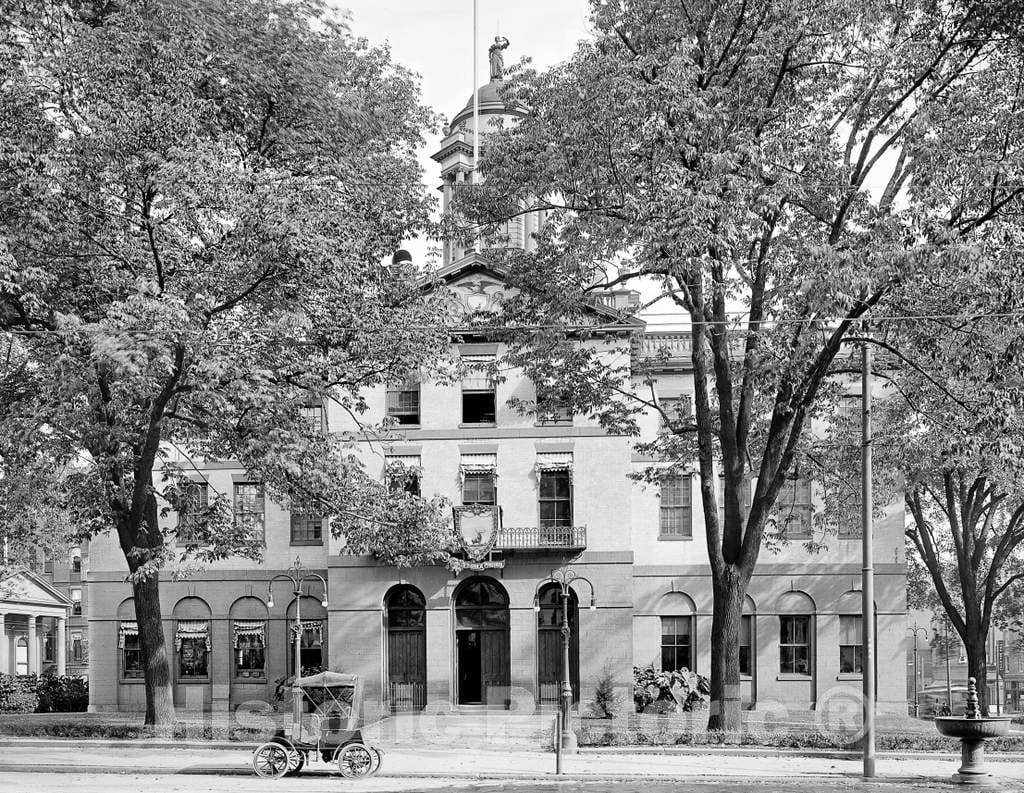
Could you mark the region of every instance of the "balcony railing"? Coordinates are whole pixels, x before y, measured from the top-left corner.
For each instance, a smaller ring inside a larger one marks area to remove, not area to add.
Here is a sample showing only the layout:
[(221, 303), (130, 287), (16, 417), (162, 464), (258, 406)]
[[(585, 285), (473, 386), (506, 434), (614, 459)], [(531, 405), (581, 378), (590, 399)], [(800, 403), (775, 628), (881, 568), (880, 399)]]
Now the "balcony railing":
[(506, 527), (499, 531), (495, 547), (501, 550), (514, 550), (585, 549), (587, 545), (586, 526), (562, 527)]

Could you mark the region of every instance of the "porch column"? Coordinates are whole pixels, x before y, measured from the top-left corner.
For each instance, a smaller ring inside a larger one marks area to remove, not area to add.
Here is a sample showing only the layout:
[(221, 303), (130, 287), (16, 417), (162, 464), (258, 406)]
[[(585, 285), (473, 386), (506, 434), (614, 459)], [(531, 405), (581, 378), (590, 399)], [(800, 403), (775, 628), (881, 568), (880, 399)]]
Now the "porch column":
[(9, 639), (6, 633), (5, 624), (5, 613), (0, 612), (0, 673), (5, 674), (10, 674), (9, 647)]
[(39, 674), (39, 651), (37, 629), (37, 615), (31, 613), (28, 618), (28, 633), (27, 637), (28, 651), (28, 674)]
[(64, 617), (56, 617), (56, 635), (55, 639), (56, 649), (56, 671), (58, 676), (62, 676), (66, 675), (66, 621)]

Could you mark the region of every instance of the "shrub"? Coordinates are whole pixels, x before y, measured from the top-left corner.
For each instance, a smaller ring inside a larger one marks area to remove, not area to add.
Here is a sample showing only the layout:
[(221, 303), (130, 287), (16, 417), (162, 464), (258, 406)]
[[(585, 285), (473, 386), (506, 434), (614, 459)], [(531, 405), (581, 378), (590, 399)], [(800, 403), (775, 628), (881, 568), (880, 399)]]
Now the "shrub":
[(45, 675), (38, 678), (35, 689), (39, 699), (39, 704), (36, 712), (42, 713), (57, 712), (85, 712), (88, 707), (89, 691), (88, 682), (84, 677), (70, 676)]
[(4, 674), (0, 674), (0, 712), (19, 713), (34, 713), (39, 703), (39, 698), (36, 692), (36, 676), (16, 676)]
[(707, 696), (710, 692), (710, 682), (708, 678), (685, 669), (670, 671), (656, 670), (652, 667), (634, 667), (633, 692), (636, 712), (670, 713), (688, 712), (702, 710), (707, 707)]
[(614, 667), (610, 662), (606, 662), (596, 685), (594, 695), (594, 703), (596, 715), (611, 719), (618, 707), (618, 695), (615, 689), (616, 684)]

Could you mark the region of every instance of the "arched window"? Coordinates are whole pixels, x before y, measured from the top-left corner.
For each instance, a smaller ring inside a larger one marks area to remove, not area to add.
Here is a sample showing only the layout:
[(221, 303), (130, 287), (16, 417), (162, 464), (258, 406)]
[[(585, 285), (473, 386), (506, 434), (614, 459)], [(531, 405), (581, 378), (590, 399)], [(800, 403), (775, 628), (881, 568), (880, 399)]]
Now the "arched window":
[(230, 610), (232, 647), (233, 651), (232, 667), (234, 678), (241, 680), (266, 678), (267, 607), (261, 599), (253, 597), (242, 597), (233, 603)]
[(28, 643), (26, 637), (20, 637), (16, 640), (15, 647), (15, 674), (20, 675), (27, 675), (29, 672), (28, 655)]
[(176, 659), (177, 679), (181, 681), (204, 681), (210, 678), (211, 633), (210, 628), (210, 608), (205, 601), (197, 597), (186, 597), (178, 601), (172, 612), (175, 623), (175, 636), (174, 643)]
[(389, 703), (392, 711), (422, 710), (426, 703), (426, 604), (424, 596), (417, 588), (410, 585), (399, 585), (392, 588), (387, 594), (384, 601), (387, 635), (387, 674)]
[(695, 606), (693, 600), (687, 595), (681, 592), (671, 592), (664, 595), (658, 605), (658, 612), (661, 617), (661, 643), (660, 662), (662, 671), (672, 671), (683, 669), (694, 670), (694, 644), (693, 639)]
[[(557, 704), (560, 697), (561, 682), (564, 675), (564, 654), (561, 630), (563, 622), (563, 608), (560, 585), (553, 583), (543, 586), (538, 594), (538, 668), (539, 698), (542, 704)], [(574, 702), (579, 702), (579, 617), (578, 598), (575, 592), (569, 589), (568, 622), (570, 630), (570, 644), (569, 673)]]
[(791, 591), (783, 594), (776, 603), (780, 621), (779, 647), (780, 651), (780, 674), (806, 676), (811, 676), (813, 671), (813, 652), (815, 604), (808, 594), (797, 591)]

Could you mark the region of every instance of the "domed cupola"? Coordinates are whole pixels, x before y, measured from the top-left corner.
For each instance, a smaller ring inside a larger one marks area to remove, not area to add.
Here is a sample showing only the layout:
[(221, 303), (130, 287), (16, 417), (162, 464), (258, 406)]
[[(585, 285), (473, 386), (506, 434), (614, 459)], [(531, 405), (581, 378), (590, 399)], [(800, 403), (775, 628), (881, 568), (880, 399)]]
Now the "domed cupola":
[[(470, 96), (466, 104), (454, 117), (444, 131), (445, 135), (438, 150), (432, 157), (441, 167), (443, 207), (445, 214), (449, 212), (454, 192), (462, 185), (471, 182), (474, 168), (474, 144), (475, 140), (474, 97)], [(525, 114), (525, 109), (508, 107), (500, 95), (504, 85), (504, 51), (508, 46), (508, 40), (498, 35), (489, 49), (490, 81), (476, 91), (479, 116), (480, 145), (483, 145), (487, 134)], [(530, 235), (536, 228), (536, 218), (516, 219), (511, 223), (506, 236), (511, 247), (530, 247)], [(469, 254), (472, 250), (453, 240), (444, 244), (444, 265), (450, 264)]]

